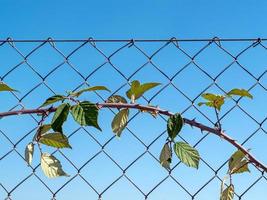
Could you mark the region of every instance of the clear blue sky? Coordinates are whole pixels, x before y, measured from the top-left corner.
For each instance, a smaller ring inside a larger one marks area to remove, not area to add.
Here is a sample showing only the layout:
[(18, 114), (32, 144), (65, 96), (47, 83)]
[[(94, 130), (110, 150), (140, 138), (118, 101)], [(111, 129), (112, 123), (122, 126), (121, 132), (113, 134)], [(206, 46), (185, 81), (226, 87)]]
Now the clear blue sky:
[(265, 28), (267, 20), (266, 16), (267, 2), (263, 0), (256, 1), (250, 0), (237, 0), (233, 1), (227, 0), (223, 1), (219, 0), (202, 0), (198, 1), (188, 0), (184, 1), (178, 0), (172, 0), (164, 1), (160, 0), (130, 1), (125, 0), (111, 1), (91, 1), (81, 0), (73, 1), (69, 0), (63, 1), (39, 1), (27, 0), (23, 1), (7, 0), (2, 0), (0, 4), (1, 5), (0, 20), (1, 24), (0, 31), (0, 38), (12, 37), (21, 39), (30, 38), (45, 38), (49, 36), (56, 38), (86, 38), (90, 36), (97, 38), (157, 38), (155, 39), (174, 37), (184, 38), (223, 37), (265, 37), (267, 31)]
[[(238, 0), (210, 1), (177, 0), (109, 1), (63, 0), (30, 1), (0, 0), (0, 40), (9, 37), (16, 39), (45, 39), (49, 37), (56, 39), (84, 39), (91, 37), (98, 39), (168, 39), (172, 37), (181, 38), (212, 38), (216, 36), (222, 38), (267, 38), (267, 1)], [(167, 175), (166, 171), (147, 153), (143, 158), (127, 171), (127, 175), (146, 193)], [(105, 187), (121, 175), (121, 170), (112, 163), (106, 155), (102, 154), (81, 170), (81, 174), (101, 193)], [(127, 129), (121, 139), (112, 140), (105, 149), (123, 168), (144, 152), (145, 148)], [(31, 173), (30, 169), (15, 151), (0, 162), (0, 182), (10, 191), (21, 180)], [(100, 149), (99, 145), (91, 139), (85, 131), (81, 130), (69, 138), (74, 150), (62, 150), (79, 168)], [(210, 136), (201, 143), (198, 148), (204, 160), (208, 161), (216, 169), (236, 150), (218, 138)], [(180, 165), (173, 172), (173, 176), (193, 194), (215, 174), (202, 162), (199, 171)], [(192, 99), (212, 81), (195, 67), (191, 66), (175, 79), (174, 83)], [(129, 123), (129, 129), (147, 144), (165, 130), (166, 124), (160, 117), (156, 121), (149, 116), (143, 115)], [(224, 119), (224, 126), (230, 134), (241, 142), (259, 127), (237, 108)], [(59, 93), (73, 89), (84, 81), (66, 63), (46, 79), (46, 83), (55, 91)], [(42, 80), (24, 63), (3, 80), (21, 92), (16, 95), (20, 98)], [(37, 125), (29, 115), (20, 118), (12, 117), (0, 120), (0, 130), (7, 134), (14, 143)], [(29, 62), (37, 72), (44, 76), (55, 66), (64, 60), (47, 44), (29, 58)], [(214, 45), (195, 59), (208, 72), (214, 77), (232, 60)], [(152, 60), (170, 77), (190, 60), (171, 46), (162, 52)], [(45, 200), (51, 199), (51, 195), (35, 176), (28, 180), (12, 193), (12, 200), (35, 199)], [(105, 60), (87, 45), (70, 58), (70, 62), (85, 76)], [(239, 66), (234, 65), (217, 81), (223, 89), (228, 90), (234, 87), (243, 87), (248, 90), (256, 81), (246, 74)], [(98, 199), (96, 193), (87, 186), (79, 176), (56, 196), (58, 200), (89, 199)], [(118, 200), (123, 199), (136, 200), (143, 199), (143, 195), (124, 177), (103, 195), (103, 200)], [(126, 48), (111, 61), (127, 76), (147, 60), (133, 48)], [(173, 111), (182, 111), (191, 103), (171, 86), (151, 102)], [(148, 196), (150, 200), (180, 199), (184, 200), (191, 199), (179, 185), (170, 178)], [(266, 70), (266, 52), (262, 47), (258, 46), (240, 58), (240, 62), (252, 73), (258, 76)], [(87, 81), (91, 84), (105, 85), (114, 91), (126, 82), (110, 65), (106, 65)], [(262, 87), (258, 86), (251, 91), (255, 97), (255, 101), (243, 100), (239, 103), (244, 107), (260, 122), (266, 117), (267, 109), (259, 106), (265, 104), (266, 94)], [(0, 77), (23, 59), (6, 44), (0, 48)], [(106, 109), (100, 113), (103, 134), (91, 128), (86, 128), (102, 145), (113, 136), (110, 125), (113, 114)], [(245, 145), (262, 160), (267, 164), (266, 135), (260, 129), (257, 134)], [(43, 84), (21, 102), (28, 108), (37, 107), (44, 99), (52, 94)], [(138, 79), (142, 82), (153, 81), (167, 84), (168, 80), (150, 65), (135, 75), (131, 80)], [(217, 200), (221, 183), (215, 179), (196, 196), (196, 200)], [(240, 194), (259, 177), (259, 173), (253, 167), (251, 175), (237, 176), (235, 180), (237, 185), (237, 193)], [(266, 181), (262, 180), (241, 199), (245, 200), (260, 199), (266, 196)], [(181, 136), (193, 145), (203, 136), (198, 130), (185, 127)], [(46, 179), (39, 168), (36, 173), (54, 192), (70, 178), (51, 180)], [(18, 102), (13, 95), (4, 93), (1, 98), (5, 100), (0, 106), (1, 111), (9, 109)], [(10, 142), (0, 133), (0, 158), (12, 148)], [(157, 158), (166, 136), (162, 137), (152, 145), (150, 151)], [(65, 170), (73, 177), (77, 172), (63, 156), (58, 153), (56, 155), (61, 159)], [(180, 44), (192, 55), (206, 43)], [(251, 43), (233, 44), (224, 44), (234, 55)], [(208, 124), (210, 122), (192, 108), (184, 116), (190, 118), (196, 117), (201, 122)], [(99, 44), (100, 48), (108, 54), (124, 43), (118, 44)], [(25, 146), (32, 138), (33, 133), (20, 142), (17, 149), (23, 155)], [(21, 51), (25, 54), (38, 44), (16, 44)], [(70, 52), (78, 44), (56, 44), (65, 53)], [(79, 127), (70, 120), (65, 126), (67, 136)], [(141, 47), (151, 53), (162, 44), (140, 44)], [(96, 102), (101, 101), (95, 94), (87, 94), (81, 97)], [(214, 113), (204, 108), (200, 109), (214, 120)], [(6, 198), (6, 192), (0, 186), (0, 199)], [(225, 166), (218, 174), (222, 178), (227, 170)], [(263, 85), (267, 86), (266, 74), (261, 80)], [(229, 109), (235, 104), (231, 100), (225, 107)], [(32, 165), (38, 165), (38, 153)], [(123, 96), (127, 86), (118, 92)], [(222, 92), (217, 88), (212, 86), (211, 91)], [(157, 89), (145, 96), (150, 98)], [(100, 92), (106, 98), (109, 94)], [(262, 127), (267, 128), (266, 121)], [(147, 103), (143, 99), (140, 103)], [(174, 164), (178, 161), (175, 157)]]

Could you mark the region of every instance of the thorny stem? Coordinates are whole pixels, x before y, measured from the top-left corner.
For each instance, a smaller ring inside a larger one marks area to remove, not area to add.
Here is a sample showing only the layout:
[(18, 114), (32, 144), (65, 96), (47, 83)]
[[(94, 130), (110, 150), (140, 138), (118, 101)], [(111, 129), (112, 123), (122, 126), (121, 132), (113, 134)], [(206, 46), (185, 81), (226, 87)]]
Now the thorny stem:
[[(246, 149), (244, 147), (229, 136), (223, 131), (218, 129), (219, 128), (212, 128), (195, 121), (195, 119), (191, 120), (186, 118), (182, 118), (184, 119), (184, 123), (190, 125), (190, 126), (199, 128), (202, 131), (208, 131), (206, 132), (212, 133), (216, 135), (230, 143), (245, 154), (248, 158), (250, 162), (254, 164), (256, 167), (260, 168), (266, 172), (267, 172), (267, 167), (258, 160)], [(149, 111), (156, 112), (163, 115), (170, 116), (174, 115), (174, 113), (172, 113), (166, 110), (161, 109), (158, 107), (147, 106), (138, 104), (116, 103), (96, 103), (96, 105), (99, 109), (106, 108), (119, 108), (117, 109), (124, 108), (135, 109)], [(0, 118), (13, 115), (30, 114), (43, 114), (48, 112), (50, 113), (55, 112), (57, 108), (56, 107), (52, 107), (47, 109), (43, 109), (37, 108), (39, 109), (20, 110), (4, 112), (0, 113)]]

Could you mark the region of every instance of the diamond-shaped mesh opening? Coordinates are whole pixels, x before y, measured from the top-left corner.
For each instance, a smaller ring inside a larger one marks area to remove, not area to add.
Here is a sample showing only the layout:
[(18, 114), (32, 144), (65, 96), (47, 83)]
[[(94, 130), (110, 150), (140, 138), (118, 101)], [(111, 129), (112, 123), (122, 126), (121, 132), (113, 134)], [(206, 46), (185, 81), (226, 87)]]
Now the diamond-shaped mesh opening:
[(266, 70), (267, 58), (266, 46), (261, 46), (264, 45), (266, 45), (266, 43), (264, 44), (264, 43), (261, 45), (258, 45), (256, 47), (252, 47), (238, 58), (238, 62), (243, 66), (251, 73), (255, 76), (258, 77)]
[[(105, 86), (110, 90), (113, 92), (117, 91), (119, 89), (124, 85), (125, 85), (125, 80), (119, 73), (118, 75), (117, 71), (108, 63), (99, 68), (94, 68), (98, 70), (91, 72), (86, 78), (87, 81), (90, 86), (104, 85)], [(112, 94), (108, 92), (102, 92), (101, 94), (106, 98)], [(105, 74), (109, 74), (109, 80), (113, 80), (111, 81), (107, 81), (107, 76), (106, 78)]]
[(130, 200), (139, 199), (143, 199), (144, 197), (142, 193), (130, 182), (124, 177), (123, 177), (120, 179), (113, 185), (101, 195), (102, 197), (102, 199), (114, 199), (122, 198), (122, 199), (126, 198)]
[[(142, 80), (141, 84), (142, 83), (149, 82), (155, 82), (155, 80), (162, 80), (161, 84), (167, 84), (169, 81), (165, 74), (159, 73), (161, 72), (154, 63), (149, 62), (147, 63), (135, 73), (133, 73), (131, 77), (131, 81), (134, 80)], [(151, 76), (147, 76), (147, 74), (151, 74)], [(160, 86), (156, 87), (159, 88)], [(155, 95), (155, 92), (154, 93)]]
[(166, 178), (168, 179), (164, 179), (164, 181), (149, 194), (148, 199), (161, 199), (170, 198), (174, 198), (178, 197), (182, 199), (191, 199), (190, 194), (189, 194), (173, 180), (170, 178)]
[(121, 139), (115, 138), (110, 142), (106, 145), (105, 150), (110, 156), (111, 154), (113, 159), (124, 169), (130, 165), (137, 158), (143, 153), (145, 149), (144, 145), (137, 140), (132, 134), (127, 131), (125, 131), (122, 138)]
[[(1, 178), (1, 183), (9, 190), (10, 190), (16, 187), (17, 184), (19, 183), (26, 177), (30, 174), (31, 174), (31, 170), (27, 165), (22, 157), (14, 150), (13, 152), (12, 152), (7, 156), (3, 159), (1, 161), (1, 165), (0, 163), (1, 169), (9, 169), (7, 172), (3, 173), (2, 172), (0, 176)], [(14, 160), (16, 160), (16, 165), (14, 165)]]
[[(40, 197), (44, 199), (51, 199), (52, 195), (50, 191), (44, 186), (42, 182), (41, 182), (33, 175), (31, 176), (12, 192), (11, 198), (14, 199), (21, 199), (19, 198), (27, 199), (31, 200), (40, 199)], [(38, 193), (36, 193), (32, 192), (33, 188), (36, 188), (34, 187), (38, 188)]]
[[(104, 153), (100, 153), (85, 166), (81, 171), (81, 176), (82, 176), (91, 183), (92, 186), (100, 193), (103, 191), (114, 182), (117, 178), (121, 176), (122, 172), (120, 168), (111, 160), (109, 156), (108, 156)], [(95, 175), (97, 173), (100, 172), (98, 177), (96, 180)]]
[(152, 57), (152, 58), (158, 54), (161, 50), (163, 48), (171, 44), (164, 42), (154, 42), (150, 43), (138, 42), (134, 42), (134, 47), (137, 49), (143, 54), (150, 58)]
[[(44, 83), (40, 83), (42, 84), (38, 84), (31, 92), (30, 90), (30, 95), (23, 96), (22, 103), (24, 105), (29, 108), (36, 107), (34, 108), (41, 106), (48, 97), (49, 95), (53, 95), (53, 93), (50, 88), (51, 87), (47, 85)], [(34, 100), (34, 102), (32, 102), (32, 97)]]
[[(150, 114), (146, 113), (139, 113), (138, 116), (134, 117), (135, 118), (131, 120), (128, 125), (129, 130), (139, 138), (144, 144), (148, 145), (161, 133), (166, 130), (166, 124), (165, 124), (163, 119), (160, 118), (154, 119)], [(146, 124), (149, 128), (149, 130), (143, 129), (141, 128), (143, 127), (142, 124)], [(127, 132), (124, 134), (128, 134)]]
[[(218, 137), (211, 135), (208, 136), (198, 144), (197, 148), (202, 156), (203, 160), (208, 161), (208, 163), (212, 168), (216, 170), (220, 168), (220, 167), (232, 154), (234, 150), (229, 144), (224, 141), (220, 140)], [(211, 154), (208, 152), (213, 151), (216, 153)], [(215, 144), (216, 144), (214, 147), (212, 146)]]
[(65, 156), (69, 158), (75, 166), (80, 167), (85, 163), (87, 162), (89, 158), (91, 158), (97, 153), (101, 150), (101, 148), (99, 144), (84, 130), (83, 129), (79, 129), (79, 130), (72, 133), (71, 134), (71, 138), (70, 136), (69, 140), (72, 146), (72, 149), (67, 151), (64, 151)]
[(0, 65), (6, 67), (2, 67), (1, 73), (0, 75), (1, 77), (6, 73), (12, 68), (17, 66), (19, 64), (24, 60), (20, 54), (15, 50), (14, 49), (11, 44), (6, 43), (0, 46)]
[(128, 47), (125, 48), (119, 51), (113, 56), (111, 58), (111, 63), (123, 74), (127, 77), (131, 75), (135, 72), (147, 62), (147, 57), (141, 53), (136, 48)]
[(55, 91), (60, 94), (64, 94), (66, 91), (66, 86), (71, 90), (73, 89), (79, 84), (83, 81), (83, 79), (79, 74), (75, 72), (75, 70), (68, 65), (67, 64), (63, 64), (49, 75), (46, 80), (47, 84), (50, 86), (53, 91)]
[(221, 183), (215, 176), (213, 177), (211, 177), (210, 180), (207, 181), (203, 187), (198, 190), (196, 194), (195, 192), (195, 197), (194, 199), (200, 200), (205, 199), (209, 199), (210, 197), (211, 199), (210, 194), (219, 194), (220, 192), (220, 188), (219, 188), (214, 185), (217, 185)]
[(17, 89), (20, 92), (16, 93), (16, 95), (21, 98), (22, 97), (29, 92), (31, 92), (42, 80), (40, 76), (25, 63), (24, 63), (12, 71), (12, 73), (7, 74), (4, 79), (4, 82), (9, 83), (7, 84), (12, 85), (12, 87)]
[[(203, 163), (201, 163), (199, 170), (194, 169), (185, 167), (183, 164), (179, 164), (173, 171), (172, 176), (176, 179), (186, 188), (188, 188), (188, 190), (190, 193), (191, 194), (195, 194), (198, 190), (200, 188), (208, 182), (209, 180), (214, 174), (213, 170), (211, 169)], [(186, 177), (186, 178), (184, 177), (185, 175)], [(191, 180), (193, 180), (194, 178), (194, 181)]]
[(244, 184), (236, 185), (235, 190), (238, 195), (240, 195), (244, 193), (248, 189), (261, 177), (261, 174), (257, 172), (253, 169), (255, 167), (251, 167), (251, 172), (254, 174), (251, 174), (247, 173), (245, 177), (244, 175), (246, 174), (240, 175), (236, 175), (233, 180), (234, 181), (241, 182)]
[(267, 144), (267, 140), (266, 142), (267, 135), (261, 130), (259, 130), (246, 142), (245, 146), (249, 148), (251, 148), (251, 150), (253, 153), (253, 154), (257, 155), (258, 159), (261, 159), (264, 163), (265, 161), (266, 163), (267, 159), (265, 155), (266, 155), (267, 151), (265, 147)]
[(240, 102), (242, 109), (246, 111), (248, 114), (250, 116), (260, 123), (266, 118), (267, 108), (264, 106), (263, 106), (265, 102), (265, 99), (267, 99), (267, 94), (263, 88), (258, 85), (251, 90), (251, 92), (254, 97), (251, 101), (246, 99), (241, 102)]
[(107, 59), (100, 53), (89, 43), (86, 43), (79, 47), (78, 47), (77, 51), (70, 56), (69, 59), (70, 64), (75, 68), (81, 73), (86, 76), (87, 75), (91, 73), (96, 67), (100, 66), (105, 63)]
[(47, 43), (37, 49), (28, 57), (27, 62), (30, 65), (41, 75), (44, 76), (50, 71), (55, 68), (55, 66), (59, 65), (60, 63), (64, 62), (64, 59), (61, 55), (61, 54), (56, 51), (51, 44)]
[(224, 68), (230, 64), (233, 60), (227, 53), (222, 50), (218, 44), (214, 43), (213, 43), (206, 48), (199, 54), (196, 56), (195, 61), (202, 69), (208, 73), (213, 77), (214, 77), (221, 72)]
[[(223, 129), (224, 129), (229, 132), (228, 135), (229, 135), (237, 140), (237, 141), (242, 142), (245, 140), (258, 129), (258, 124), (253, 120), (245, 113), (237, 107), (235, 107), (222, 119)], [(238, 120), (242, 120), (246, 121), (246, 125), (248, 126), (240, 126), (235, 123), (236, 121), (240, 121)]]
[[(165, 109), (172, 109), (173, 112), (181, 112), (185, 110), (192, 105), (192, 103), (188, 97), (184, 95), (185, 94), (181, 91), (176, 89), (178, 88), (175, 85), (169, 84), (157, 95), (155, 97), (152, 101), (156, 103), (156, 106), (158, 101), (163, 102), (165, 106), (164, 105)], [(168, 95), (168, 98), (165, 97)], [(172, 101), (169, 100), (172, 99)]]
[(191, 99), (193, 99), (197, 96), (208, 86), (212, 83), (212, 81), (199, 67), (194, 64), (191, 64), (187, 66), (175, 76), (173, 81), (174, 85), (182, 90), (185, 95)]
[(7, 138), (6, 134), (0, 130), (0, 144), (2, 147), (0, 150), (0, 157), (1, 161), (5, 156), (7, 156), (10, 151), (12, 151), (14, 145), (11, 143), (13, 142), (8, 139), (10, 138)]
[[(97, 199), (98, 197), (98, 195), (90, 186), (84, 179), (79, 176), (77, 176), (73, 179), (61, 189), (60, 189), (56, 195), (56, 198), (59, 199), (64, 199), (68, 200), (77, 199), (77, 193), (79, 197), (85, 197), (83, 198), (89, 197), (92, 199)], [(76, 190), (75, 191), (75, 192), (72, 191)]]
[[(127, 172), (127, 176), (146, 194), (152, 189), (159, 183), (160, 183), (162, 179), (166, 176), (162, 168), (156, 160), (150, 155), (146, 153), (137, 161), (134, 164)], [(150, 167), (153, 166), (153, 168)]]
[[(220, 87), (227, 92), (234, 88), (240, 88), (249, 89), (256, 81), (253, 77), (244, 70), (237, 64), (235, 63), (228, 68), (218, 77), (218, 81), (217, 82)], [(238, 78), (238, 77), (242, 77), (243, 78)]]
[(152, 62), (168, 76), (170, 77), (177, 72), (177, 69), (181, 69), (182, 68), (187, 64), (191, 62), (191, 60), (189, 56), (184, 53), (176, 46), (172, 44), (168, 44), (170, 45), (166, 46), (163, 48), (152, 58)]
[(255, 196), (258, 196), (259, 194), (265, 196), (267, 195), (266, 190), (263, 189), (267, 187), (266, 178), (262, 178), (254, 184), (253, 183), (253, 187), (249, 188), (249, 190), (243, 195), (242, 200), (247, 200), (255, 198)]
[[(217, 120), (214, 110), (204, 106), (199, 107), (197, 104), (202, 101), (201, 93), (208, 92), (222, 95), (234, 88), (246, 88), (253, 95), (253, 99), (234, 97), (227, 100), (219, 115), (223, 130), (246, 148), (262, 162), (266, 163), (267, 120), (266, 115), (267, 75), (266, 62), (267, 44), (265, 40), (227, 41), (216, 38), (209, 40), (181, 41), (173, 39), (158, 41), (125, 40), (115, 41), (95, 41), (91, 39), (80, 41), (55, 41), (51, 39), (42, 41), (24, 42), (8, 40), (0, 43), (0, 79), (20, 92), (1, 92), (0, 111), (36, 108), (42, 104), (45, 99), (55, 94), (63, 94), (67, 91), (76, 91), (90, 86), (101, 85), (108, 87), (111, 91), (85, 92), (80, 99), (95, 102), (103, 102), (114, 93), (124, 96), (131, 81), (138, 80), (142, 83), (149, 82), (157, 82), (162, 83), (142, 96), (137, 103), (155, 105), (173, 112), (179, 112), (189, 119), (193, 119), (213, 128)], [(56, 150), (49, 147), (43, 147), (43, 151), (52, 152), (61, 162), (64, 169), (71, 176), (54, 179), (47, 179), (39, 166), (40, 154), (36, 146), (32, 167), (28, 167), (24, 159), (24, 148), (32, 140), (41, 117), (34, 114), (0, 118), (0, 166), (1, 170), (0, 181), (0, 199), (38, 199), (42, 200), (53, 199), (149, 199), (153, 200), (172, 199), (206, 200), (218, 198), (221, 182), (227, 172), (227, 161), (236, 149), (230, 144), (214, 135), (186, 125), (176, 139), (178, 141), (185, 141), (197, 148), (201, 156), (199, 169), (188, 168), (173, 154), (173, 160), (170, 171), (163, 168), (159, 162), (160, 151), (167, 139), (166, 124), (167, 117), (161, 114), (155, 119), (147, 113), (141, 113), (137, 110), (131, 110), (129, 123), (119, 139), (112, 132), (110, 123), (118, 109), (102, 109), (99, 113), (99, 123), (103, 131), (101, 132), (92, 127), (81, 127), (70, 116), (63, 128), (64, 132), (68, 137), (73, 149)], [(267, 181), (266, 173), (262, 173), (254, 166), (250, 165), (250, 173), (233, 176), (236, 191), (235, 200), (264, 199)], [(53, 115), (49, 115), (47, 122), (51, 121)]]
[[(11, 117), (1, 119), (0, 123), (2, 127), (1, 128), (1, 132), (2, 130), (4, 134), (6, 134), (9, 139), (14, 143), (15, 143), (21, 139), (23, 137), (30, 132), (36, 127), (36, 123), (33, 118), (29, 115), (24, 115), (18, 118), (14, 116), (9, 116)], [(2, 124), (13, 124), (13, 126), (5, 126)], [(16, 123), (14, 125), (14, 121), (15, 119)], [(33, 138), (33, 135), (32, 136)]]

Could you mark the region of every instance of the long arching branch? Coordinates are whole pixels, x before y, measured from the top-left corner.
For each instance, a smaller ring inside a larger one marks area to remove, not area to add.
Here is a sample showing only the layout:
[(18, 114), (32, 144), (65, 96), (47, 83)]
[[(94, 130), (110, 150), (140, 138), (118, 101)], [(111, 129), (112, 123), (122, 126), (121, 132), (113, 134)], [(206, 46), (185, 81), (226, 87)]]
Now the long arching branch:
[[(246, 149), (240, 144), (233, 139), (224, 132), (224, 131), (204, 125), (194, 120), (186, 119), (188, 118), (182, 118), (184, 119), (184, 123), (189, 125), (195, 127), (199, 128), (202, 131), (206, 131), (214, 134), (225, 140), (234, 146), (245, 154), (248, 158), (251, 163), (255, 164), (256, 167), (260, 168), (266, 172), (267, 172), (267, 167), (258, 160)], [(116, 103), (96, 103), (96, 105), (99, 109), (106, 108), (119, 108), (117, 109), (124, 108), (135, 109), (154, 112), (168, 116), (171, 116), (175, 113), (172, 113), (166, 110), (161, 109), (158, 107), (147, 106), (138, 104)], [(1, 118), (14, 115), (33, 114), (48, 114), (56, 111), (57, 107), (51, 107), (47, 109), (40, 109), (42, 108), (34, 109), (25, 109), (12, 111), (4, 112), (0, 113), (0, 118)]]

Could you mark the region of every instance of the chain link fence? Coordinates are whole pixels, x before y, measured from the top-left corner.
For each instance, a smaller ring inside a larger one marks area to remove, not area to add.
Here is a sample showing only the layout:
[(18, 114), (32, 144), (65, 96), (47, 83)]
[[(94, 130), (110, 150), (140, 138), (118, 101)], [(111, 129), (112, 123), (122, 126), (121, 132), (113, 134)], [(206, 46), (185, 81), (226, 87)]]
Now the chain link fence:
[[(255, 99), (249, 100), (241, 98), (231, 99), (224, 106), (220, 115), (223, 128), (234, 138), (253, 153), (262, 163), (267, 163), (267, 105), (267, 45), (265, 39), (222, 39), (216, 38), (204, 40), (178, 40), (174, 38), (167, 40), (95, 40), (91, 38), (87, 40), (16, 40), (10, 38), (0, 41), (0, 79), (20, 92), (1, 93), (0, 111), (36, 108), (47, 98), (53, 95), (77, 90), (87, 86), (106, 85), (112, 92), (98, 92), (87, 94), (81, 97), (94, 102), (103, 102), (112, 94), (124, 95), (132, 80), (144, 82), (161, 82), (160, 86), (148, 92), (138, 103), (143, 104), (158, 105), (173, 112), (179, 112), (188, 118), (193, 118), (202, 123), (213, 127), (216, 121), (215, 114), (210, 109), (197, 106), (203, 92), (211, 92), (223, 94), (233, 88), (243, 88), (249, 90)], [(101, 199), (105, 200), (120, 199), (140, 199), (163, 200), (168, 199), (197, 200), (219, 199), (221, 182), (227, 171), (227, 160), (235, 150), (231, 145), (211, 134), (185, 126), (178, 139), (188, 142), (199, 150), (201, 157), (201, 164), (198, 170), (188, 168), (174, 158), (170, 172), (159, 165), (159, 155), (166, 138), (166, 116), (159, 116), (155, 119), (145, 113), (131, 110), (131, 117), (127, 126), (120, 139), (116, 138), (112, 132), (110, 124), (117, 109), (106, 109), (100, 111), (100, 125), (103, 131), (102, 133), (92, 128), (80, 127), (70, 119), (65, 125), (65, 131), (73, 148), (72, 150), (64, 150), (44, 149), (55, 154), (61, 161), (63, 168), (72, 176), (65, 178), (47, 179), (40, 170), (38, 152), (34, 157), (33, 166), (27, 166), (24, 157), (24, 149), (35, 133), (38, 124), (39, 116), (33, 115), (8, 117), (0, 119), (0, 199), (60, 199)], [(233, 180), (235, 184), (235, 199), (249, 200), (254, 199), (264, 199), (267, 194), (267, 175), (250, 165), (250, 173), (235, 176)]]

